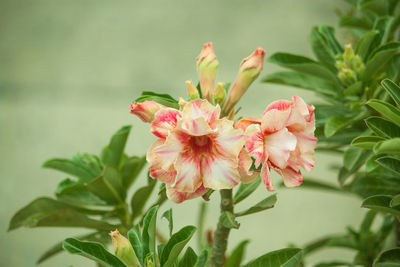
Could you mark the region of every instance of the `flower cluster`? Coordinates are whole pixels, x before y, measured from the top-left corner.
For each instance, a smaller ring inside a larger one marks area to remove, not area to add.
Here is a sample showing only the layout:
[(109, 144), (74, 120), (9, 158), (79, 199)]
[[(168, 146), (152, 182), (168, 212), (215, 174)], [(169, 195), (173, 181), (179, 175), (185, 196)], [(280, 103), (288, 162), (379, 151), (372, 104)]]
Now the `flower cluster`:
[[(179, 99), (179, 109), (164, 106), (154, 101), (135, 102), (131, 106), (131, 112), (145, 122), (151, 122), (151, 132), (158, 138), (150, 147), (147, 154), (150, 176), (166, 184), (168, 198), (178, 203), (204, 194), (210, 189), (216, 190), (232, 188), (241, 182), (249, 183), (260, 175), (268, 190), (273, 190), (269, 170), (273, 169), (281, 175), (287, 187), (301, 185), (302, 178), (300, 167), (308, 171), (314, 166), (313, 155), (317, 140), (314, 136), (315, 125), (314, 118), (314, 108), (306, 104), (300, 97), (294, 96), (291, 101), (280, 100), (269, 105), (261, 118), (245, 118), (234, 123), (234, 106), (262, 70), (265, 52), (262, 48), (258, 48), (241, 63), (239, 73), (227, 96), (224, 88), (226, 83), (219, 83), (215, 86), (216, 71), (219, 65), (211, 43), (206, 43), (197, 59), (197, 65), (200, 81), (199, 92), (190, 80), (186, 82), (189, 100)], [(253, 164), (257, 168), (261, 168), (260, 172), (250, 169)]]

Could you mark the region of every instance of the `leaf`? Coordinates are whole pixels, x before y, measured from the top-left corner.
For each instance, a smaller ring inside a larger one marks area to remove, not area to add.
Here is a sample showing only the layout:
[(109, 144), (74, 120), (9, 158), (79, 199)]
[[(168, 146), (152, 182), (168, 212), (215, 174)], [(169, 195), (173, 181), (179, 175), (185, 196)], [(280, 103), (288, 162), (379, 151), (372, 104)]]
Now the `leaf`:
[(137, 225), (130, 229), (127, 234), (129, 240), (132, 246), (136, 256), (142, 266), (144, 266), (144, 247), (142, 237), (140, 231), (140, 227), (138, 223)]
[(370, 29), (372, 26), (372, 24), (367, 20), (363, 18), (359, 18), (354, 16), (349, 15), (351, 16), (344, 16), (340, 17), (338, 25), (341, 27), (356, 28), (366, 30)]
[(124, 163), (122, 167), (120, 172), (121, 172), (122, 183), (126, 190), (129, 188), (136, 179), (146, 163), (146, 158), (145, 156), (141, 157), (133, 156), (134, 157), (129, 157)]
[(385, 140), (384, 138), (377, 136), (359, 136), (352, 141), (351, 145), (355, 147), (360, 148), (371, 150), (373, 149), (373, 148), (376, 144)]
[(112, 166), (116, 168), (118, 168), (122, 157), (127, 140), (128, 137), (131, 129), (131, 126), (124, 126), (118, 130), (111, 138), (110, 142), (107, 146), (103, 148), (101, 157), (104, 164)]
[(367, 233), (371, 231), (371, 227), (376, 217), (377, 213), (377, 212), (373, 210), (369, 210), (366, 214), (361, 224), (360, 229), (360, 233)]
[(152, 193), (157, 182), (157, 181), (150, 178), (149, 180), (149, 184), (146, 186), (139, 188), (133, 195), (131, 201), (131, 205), (133, 218), (135, 218), (141, 215), (143, 209)]
[(400, 248), (392, 248), (394, 249), (390, 249), (383, 252), (376, 258), (373, 264), (373, 267), (400, 267)]
[(332, 96), (336, 96), (341, 89), (342, 88), (330, 82), (322, 79), (320, 79), (311, 75), (293, 71), (281, 71), (273, 73), (266, 75), (261, 82), (278, 84), (282, 85), (291, 86), (314, 91), (318, 93), (324, 94)]
[(245, 199), (257, 189), (261, 182), (261, 179), (258, 179), (258, 178), (253, 181), (247, 184), (241, 183), (233, 198), (233, 202), (234, 204), (238, 204), (240, 202)]
[(330, 137), (332, 136), (340, 130), (346, 127), (351, 124), (354, 120), (353, 118), (348, 118), (342, 115), (335, 115), (328, 119), (325, 125), (324, 132), (324, 133), (326, 137)]
[(221, 223), (224, 227), (229, 228), (233, 228), (238, 229), (240, 225), (235, 219), (235, 215), (231, 212), (227, 211), (225, 211), (221, 214), (220, 221)]
[(301, 56), (287, 53), (276, 53), (268, 58), (268, 61), (279, 65), (283, 67), (295, 70), (303, 73), (307, 73), (317, 77), (323, 79), (336, 82), (337, 80), (336, 75), (328, 69), (322, 65), (315, 61), (306, 57)]
[[(310, 189), (316, 189), (321, 190), (332, 191), (340, 193), (345, 193), (345, 191), (341, 190), (339, 187), (326, 183), (320, 181), (316, 179), (312, 179), (308, 177), (306, 179), (305, 177), (301, 185), (301, 188)], [(284, 186), (284, 183), (282, 182), (281, 186)]]
[(173, 223), (172, 208), (169, 209), (163, 213), (162, 217), (167, 219), (169, 224), (169, 232), (170, 236), (172, 236), (173, 228)]
[(400, 43), (396, 42), (390, 42), (392, 43), (387, 43), (379, 47), (373, 51), (366, 65), (366, 67), (365, 71), (362, 76), (362, 81), (367, 81), (372, 79), (376, 76), (375, 75), (382, 71), (391, 58), (397, 53), (399, 48), (400, 48)]
[(373, 47), (373, 43), (379, 33), (379, 31), (373, 30), (374, 31), (370, 31), (363, 35), (357, 45), (355, 52), (358, 55), (364, 60), (366, 60), (368, 55), (372, 52)]
[(249, 240), (244, 240), (237, 245), (230, 254), (226, 262), (225, 263), (225, 267), (240, 267), (240, 265), (244, 257), (246, 247), (249, 242)]
[(396, 158), (388, 156), (384, 156), (384, 157), (377, 158), (376, 161), (378, 163), (385, 168), (394, 172), (400, 175), (400, 160)]
[(165, 106), (177, 109), (179, 109), (179, 105), (177, 100), (174, 99), (174, 98), (167, 94), (159, 94), (154, 92), (148, 91), (143, 91), (141, 96), (134, 101), (135, 102), (154, 101)]
[(375, 160), (383, 155), (381, 154), (374, 154), (367, 159), (365, 163), (365, 168), (366, 172), (371, 172), (380, 166)]
[(120, 173), (114, 168), (110, 166), (107, 166), (101, 175), (90, 182), (86, 186), (89, 191), (95, 194), (100, 198), (110, 204), (114, 204), (123, 203), (126, 196), (126, 192), (122, 185), (122, 181)]
[(41, 197), (36, 199), (26, 206), (18, 211), (11, 219), (8, 231), (24, 226), (25, 227), (43, 227), (47, 226), (52, 227), (78, 227), (91, 228), (110, 231), (115, 229), (116, 227), (105, 222), (92, 219), (86, 215), (76, 210), (71, 206), (62, 202), (46, 197)]
[(351, 190), (357, 194), (363, 197), (367, 197), (375, 195), (383, 194), (388, 195), (395, 195), (400, 193), (400, 179), (396, 175), (381, 169), (380, 167), (372, 172), (368, 173), (361, 173), (357, 175), (351, 185)]
[(390, 104), (380, 100), (373, 99), (368, 101), (367, 104), (378, 112), (385, 118), (394, 123), (398, 126), (400, 126), (400, 110)]
[(333, 261), (331, 262), (325, 262), (314, 265), (313, 267), (332, 267), (336, 266), (341, 267), (347, 266), (348, 267), (353, 267), (354, 265), (350, 263), (339, 261)]
[(177, 259), (179, 255), (185, 246), (189, 241), (193, 235), (196, 230), (196, 227), (192, 226), (187, 226), (185, 227), (184, 227), (176, 233), (172, 235), (168, 242), (164, 248), (161, 256), (160, 257), (160, 263), (162, 267), (172, 267)]
[[(89, 234), (80, 236), (75, 238), (82, 240), (99, 242), (104, 244), (108, 242), (109, 242), (109, 236), (107, 232), (95, 232)], [(59, 242), (46, 251), (44, 254), (43, 253), (39, 259), (38, 258), (37, 264), (39, 264), (54, 256), (63, 251), (62, 242)]]
[(329, 68), (335, 72), (336, 70), (335, 66), (334, 66), (336, 61), (334, 52), (329, 45), (326, 36), (322, 33), (320, 32), (319, 27), (313, 27), (312, 31), (311, 32), (311, 44), (313, 52), (317, 59)]
[(262, 256), (247, 263), (244, 267), (300, 267), (301, 265), (302, 253), (301, 249), (295, 248), (287, 248), (271, 252), (270, 252)]
[(74, 238), (66, 238), (63, 243), (63, 248), (72, 254), (77, 254), (93, 260), (98, 263), (107, 265), (115, 267), (126, 267), (126, 265), (117, 257), (112, 254), (106, 250), (102, 244), (95, 242), (90, 242), (80, 241)]
[(400, 127), (396, 125), (391, 122), (380, 117), (371, 117), (366, 119), (365, 120), (366, 124), (370, 130), (371, 129), (375, 134), (384, 138), (389, 138), (400, 137)]
[(343, 165), (346, 169), (350, 171), (351, 170), (355, 167), (359, 159), (362, 155), (363, 153), (363, 149), (355, 147), (349, 147), (345, 152), (343, 158)]
[(400, 205), (400, 194), (395, 196), (394, 196), (391, 201), (390, 205), (391, 207), (395, 207)]
[(276, 194), (274, 194), (270, 196), (261, 201), (248, 209), (241, 212), (235, 213), (235, 216), (238, 217), (250, 214), (255, 213), (268, 209), (273, 208), (277, 200)]
[(208, 250), (206, 249), (204, 249), (200, 254), (198, 257), (198, 259), (196, 263), (195, 267), (205, 267), (208, 261)]
[(388, 79), (384, 79), (381, 83), (382, 86), (387, 92), (398, 106), (400, 106), (400, 87), (398, 86), (392, 81)]
[(376, 195), (368, 198), (363, 201), (362, 206), (363, 207), (382, 212), (389, 213), (395, 216), (400, 216), (400, 207), (391, 207), (390, 205), (392, 198), (391, 196), (385, 195)]
[(380, 153), (389, 153), (396, 154), (400, 153), (400, 138), (394, 138), (382, 142), (380, 143), (378, 149), (377, 147), (377, 152)]
[(189, 246), (186, 250), (186, 251), (182, 258), (179, 262), (178, 267), (182, 267), (195, 266), (195, 265), (197, 261), (197, 256), (193, 249), (190, 247)]
[(71, 159), (63, 159), (57, 158), (46, 161), (42, 166), (42, 167), (54, 169), (74, 176), (78, 178), (83, 181), (87, 182), (96, 177), (102, 172), (103, 166), (100, 160), (97, 156), (83, 153), (79, 153), (75, 155)]
[(328, 44), (335, 55), (343, 53), (343, 48), (338, 41), (335, 36), (335, 28), (327, 25), (322, 24), (324, 25), (319, 26), (319, 30), (325, 37), (327, 41), (327, 45)]
[(153, 206), (155, 207), (150, 208), (146, 214), (143, 221), (143, 228), (142, 237), (143, 243), (143, 254), (144, 258), (152, 254), (153, 262), (155, 262), (155, 252), (156, 230), (156, 222), (157, 212), (159, 207), (157, 206)]

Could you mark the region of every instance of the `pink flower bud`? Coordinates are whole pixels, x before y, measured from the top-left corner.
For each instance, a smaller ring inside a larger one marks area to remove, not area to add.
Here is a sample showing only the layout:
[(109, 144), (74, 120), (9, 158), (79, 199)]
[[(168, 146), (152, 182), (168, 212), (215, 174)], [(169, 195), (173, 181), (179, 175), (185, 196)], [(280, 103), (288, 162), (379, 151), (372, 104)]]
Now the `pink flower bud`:
[(126, 265), (130, 267), (134, 267), (139, 266), (138, 262), (136, 257), (132, 246), (128, 239), (121, 235), (118, 230), (116, 230), (112, 232), (111, 231), (110, 235), (112, 239), (112, 242), (114, 250), (114, 254), (122, 260)]
[(261, 47), (258, 47), (251, 55), (247, 57), (241, 62), (239, 72), (235, 82), (233, 86), (228, 95), (226, 103), (223, 110), (223, 114), (228, 114), (235, 105), (246, 91), (251, 84), (259, 75), (263, 68), (263, 64), (264, 60), (265, 52)]
[(215, 80), (218, 67), (219, 63), (217, 59), (211, 42), (204, 44), (203, 48), (201, 52), (197, 58), (197, 69), (199, 76), (200, 80), (200, 84), (202, 95), (202, 97), (211, 101), (211, 93), (214, 88)]
[(164, 108), (164, 106), (154, 101), (146, 101), (142, 102), (136, 102), (130, 105), (130, 113), (135, 115), (140, 118), (143, 122), (149, 122), (153, 121), (155, 113), (162, 108)]

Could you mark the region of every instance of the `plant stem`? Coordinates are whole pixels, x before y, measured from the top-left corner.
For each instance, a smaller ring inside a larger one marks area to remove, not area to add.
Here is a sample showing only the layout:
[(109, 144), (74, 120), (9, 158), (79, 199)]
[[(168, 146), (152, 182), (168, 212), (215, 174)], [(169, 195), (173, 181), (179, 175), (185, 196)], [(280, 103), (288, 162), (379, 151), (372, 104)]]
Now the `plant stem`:
[[(224, 263), (225, 259), (225, 254), (227, 247), (228, 240), (230, 229), (222, 225), (221, 219), (222, 217), (220, 216), (216, 231), (215, 232), (212, 249), (210, 261), (210, 267), (222, 267)], [(234, 212), (233, 211), (232, 189), (225, 189), (221, 190), (220, 189), (221, 201), (220, 207), (221, 211), (221, 216), (224, 211)]]

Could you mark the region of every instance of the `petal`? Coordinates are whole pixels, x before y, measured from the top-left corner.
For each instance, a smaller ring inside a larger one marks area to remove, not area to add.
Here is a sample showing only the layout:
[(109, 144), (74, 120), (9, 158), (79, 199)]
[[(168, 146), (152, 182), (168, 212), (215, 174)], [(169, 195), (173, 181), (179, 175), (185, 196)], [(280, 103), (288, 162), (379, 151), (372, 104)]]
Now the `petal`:
[(182, 203), (183, 201), (191, 199), (204, 195), (208, 190), (202, 185), (194, 192), (193, 193), (181, 192), (169, 185), (167, 185), (166, 189), (167, 197), (171, 200), (177, 203)]
[(171, 166), (176, 160), (181, 152), (184, 148), (188, 141), (189, 136), (184, 133), (180, 131), (175, 130), (170, 133), (166, 139), (165, 143), (157, 147), (153, 150), (157, 155), (160, 161), (160, 167), (165, 170), (169, 170)]
[(177, 172), (176, 171), (171, 165), (171, 168), (167, 171), (163, 170), (162, 168), (155, 165), (153, 165), (149, 167), (150, 176), (154, 179), (156, 179), (163, 183), (170, 184), (174, 182), (176, 177)]
[(166, 139), (157, 139), (150, 147), (147, 152), (146, 159), (149, 163), (153, 165), (154, 164), (159, 164), (160, 160), (157, 153), (155, 151), (158, 147), (164, 144), (165, 140)]
[(251, 171), (250, 169), (252, 165), (252, 160), (247, 151), (244, 148), (240, 151), (239, 156), (239, 163), (238, 170), (241, 180), (241, 182), (245, 183), (249, 183), (251, 182), (258, 177), (259, 173), (257, 172)]
[(247, 128), (247, 127), (251, 125), (252, 124), (261, 124), (261, 119), (259, 118), (250, 117), (246, 117), (241, 119), (237, 122), (235, 122), (235, 128), (240, 129), (242, 129), (244, 132)]
[(183, 119), (186, 120), (195, 120), (199, 118), (203, 118), (207, 123), (210, 123), (219, 118), (220, 114), (220, 108), (218, 105), (214, 106), (206, 100), (201, 99), (197, 99), (191, 101), (183, 107), (182, 114)]
[(263, 115), (268, 112), (268, 111), (273, 110), (285, 111), (291, 109), (292, 102), (285, 100), (278, 100), (273, 102), (266, 108), (266, 109), (263, 114)]
[(199, 159), (192, 154), (188, 152), (182, 152), (178, 157), (174, 165), (177, 172), (176, 178), (173, 187), (177, 190), (181, 192), (189, 192), (191, 193), (195, 191), (200, 187), (202, 183), (201, 178), (201, 163)]
[(277, 172), (282, 176), (284, 183), (286, 187), (292, 187), (299, 186), (302, 182), (303, 178), (301, 173), (298, 169), (291, 167), (293, 166), (288, 166), (287, 168), (283, 169), (276, 169)]
[(263, 164), (260, 175), (263, 182), (265, 184), (268, 191), (274, 191), (274, 188), (271, 180), (271, 176), (269, 168), (269, 165), (267, 161), (266, 160)]
[(269, 156), (268, 160), (275, 166), (282, 169), (286, 167), (290, 154), (290, 152), (295, 150), (297, 141), (296, 137), (285, 128), (275, 133), (264, 136), (264, 147), (267, 152)]
[(154, 118), (155, 113), (159, 110), (163, 108), (164, 108), (164, 106), (154, 101), (146, 101), (142, 102), (136, 102), (130, 105), (130, 113), (135, 115), (140, 118), (143, 122), (151, 122)]
[(273, 133), (278, 131), (282, 129), (286, 126), (288, 120), (290, 119), (292, 110), (290, 108), (284, 110), (272, 109), (265, 112), (262, 117), (261, 128), (262, 132), (265, 134)]
[(203, 175), (203, 182), (205, 187), (213, 189), (213, 190), (228, 189), (232, 188), (240, 182), (240, 176), (238, 170), (238, 162), (232, 159), (226, 158), (221, 155), (214, 155), (209, 157), (203, 157), (201, 164)]
[(264, 156), (264, 136), (261, 131), (260, 126), (261, 125), (256, 124), (252, 124), (254, 125), (251, 125), (247, 128), (245, 133), (246, 137), (246, 141), (245, 146), (249, 152), (251, 156), (255, 157), (255, 166), (257, 169), (263, 160)]
[(188, 134), (194, 136), (201, 136), (210, 134), (215, 132), (209, 125), (204, 118), (200, 117), (201, 118), (193, 119), (184, 119), (178, 122), (178, 126), (177, 127)]
[(292, 131), (303, 131), (306, 127), (307, 120), (310, 120), (310, 110), (306, 103), (305, 103), (303, 99), (297, 96), (293, 96), (292, 98), (292, 102), (293, 110), (291, 115), (287, 123), (287, 127)]
[(153, 120), (151, 127), (151, 132), (156, 136), (161, 138), (165, 138), (168, 136), (169, 132), (173, 130), (176, 127), (178, 118), (181, 118), (181, 112), (175, 109), (169, 108), (165, 108), (160, 110), (155, 114), (154, 122)]
[(219, 153), (224, 155), (227, 157), (232, 157), (233, 159), (237, 159), (238, 155), (242, 149), (245, 143), (246, 139), (244, 134), (242, 130), (233, 128), (233, 121), (232, 121), (225, 118), (216, 120), (212, 123), (212, 127), (217, 132), (213, 138), (214, 143)]

